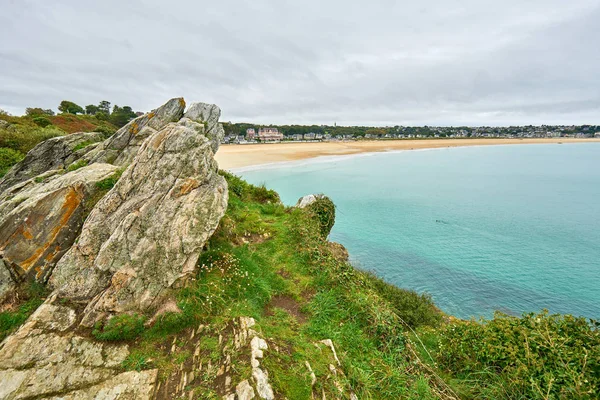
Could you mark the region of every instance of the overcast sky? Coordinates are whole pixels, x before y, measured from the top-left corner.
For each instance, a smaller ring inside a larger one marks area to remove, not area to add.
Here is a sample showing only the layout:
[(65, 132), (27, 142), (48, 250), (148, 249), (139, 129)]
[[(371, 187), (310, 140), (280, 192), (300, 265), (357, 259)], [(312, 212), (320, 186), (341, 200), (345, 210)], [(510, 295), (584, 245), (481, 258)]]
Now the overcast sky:
[(146, 112), (173, 97), (219, 104), (223, 112), (222, 120), (236, 122), (395, 125), (496, 125), (562, 123), (567, 124), (600, 123), (600, 0), (428, 0), (414, 1), (295, 0), (209, 1), (57, 0), (0, 0), (0, 108), (14, 114), (23, 114), (25, 107), (55, 108), (65, 98), (83, 106), (105, 100)]

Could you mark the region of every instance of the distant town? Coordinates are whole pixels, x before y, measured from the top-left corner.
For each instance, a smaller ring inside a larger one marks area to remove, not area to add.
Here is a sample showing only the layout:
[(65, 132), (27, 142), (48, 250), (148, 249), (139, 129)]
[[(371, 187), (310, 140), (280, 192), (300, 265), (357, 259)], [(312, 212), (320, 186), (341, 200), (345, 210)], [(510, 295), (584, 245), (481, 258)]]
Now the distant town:
[(233, 124), (224, 122), (225, 135), (224, 144), (243, 144), (291, 141), (300, 142), (372, 140), (413, 139), (442, 138), (557, 138), (561, 137), (570, 138), (600, 138), (600, 125), (586, 125), (554, 126), (550, 125), (534, 126), (490, 127), (407, 127), (403, 126), (385, 127), (369, 127), (353, 126), (355, 127), (316, 125), (309, 126), (297, 125), (290, 125), (259, 127), (244, 123)]

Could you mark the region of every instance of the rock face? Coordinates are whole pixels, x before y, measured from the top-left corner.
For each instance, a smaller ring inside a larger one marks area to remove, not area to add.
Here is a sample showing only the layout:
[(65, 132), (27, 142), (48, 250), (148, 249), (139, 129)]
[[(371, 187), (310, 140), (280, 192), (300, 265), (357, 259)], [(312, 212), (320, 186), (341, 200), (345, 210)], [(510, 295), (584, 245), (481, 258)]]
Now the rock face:
[(300, 208), (305, 208), (316, 202), (317, 200), (326, 198), (326, 196), (322, 194), (309, 194), (311, 195), (306, 195), (300, 198), (297, 202), (295, 206), (295, 207)]
[(58, 263), (50, 281), (62, 296), (78, 300), (91, 300), (85, 312), (94, 320), (97, 313), (131, 310), (145, 310), (156, 304), (157, 299), (178, 280), (194, 271), (202, 247), (216, 228), (227, 207), (227, 187), (224, 178), (217, 174), (217, 166), (214, 160), (210, 141), (192, 129), (178, 124), (170, 124), (144, 142), (136, 157), (115, 186), (96, 206), (84, 224), (79, 240)]
[[(203, 247), (216, 228), (227, 207), (228, 195), (226, 180), (219, 173), (214, 157), (223, 130), (218, 121), (220, 113), (218, 107), (199, 103), (190, 107), (189, 117), (183, 118), (185, 103), (182, 99), (173, 99), (154, 111), (134, 120), (100, 144), (82, 148), (89, 135), (73, 135), (40, 144), (1, 182), (7, 187), (0, 195), (0, 297), (20, 280), (33, 279), (48, 283), (53, 292), (43, 305), (13, 334), (0, 343), (0, 399), (144, 399), (156, 397), (157, 370), (123, 372), (122, 363), (130, 352), (125, 344), (104, 344), (90, 339), (88, 326), (117, 312), (153, 312), (172, 289), (194, 272)], [(125, 169), (110, 191), (102, 181)], [(70, 171), (61, 168), (74, 162), (83, 167)], [(239, 391), (248, 394), (248, 387), (241, 386)]]
[(36, 179), (29, 179), (10, 188), (0, 195), (0, 256), (1, 262), (0, 269), (5, 268), (7, 272), (0, 272), (3, 275), (11, 275), (11, 280), (2, 279), (0, 283), (0, 300), (10, 285), (27, 279), (44, 282), (57, 261), (72, 245), (83, 222), (84, 215), (99, 190), (97, 183), (111, 176), (118, 167), (106, 164), (94, 164), (62, 175), (55, 170), (40, 176)]
[(104, 139), (104, 134), (94, 132), (92, 133), (78, 133), (49, 139), (36, 145), (32, 150), (28, 152), (25, 158), (14, 166), (0, 181), (0, 194), (12, 186), (41, 174), (47, 171), (66, 167), (80, 158), (95, 147), (98, 143)]
[(216, 153), (220, 144), (224, 137), (224, 130), (222, 125), (218, 121), (222, 112), (219, 107), (213, 104), (201, 103), (192, 103), (184, 114), (184, 117), (196, 122), (205, 124), (205, 135), (212, 143), (213, 152)]
[(111, 345), (98, 343), (76, 334), (73, 330), (77, 323), (77, 313), (69, 307), (53, 304), (54, 299), (50, 299), (40, 307), (18, 331), (0, 344), (0, 399), (28, 399), (32, 398), (89, 399), (97, 398), (110, 399), (122, 398), (139, 399), (148, 399), (152, 395), (157, 375), (157, 370), (122, 372), (121, 364), (129, 354), (127, 345)]
[(98, 162), (106, 162), (121, 166), (128, 165), (133, 159), (144, 141), (149, 137), (166, 126), (169, 123), (178, 121), (182, 118), (185, 107), (185, 102), (183, 98), (174, 98), (155, 110), (150, 112), (131, 121), (120, 129), (113, 135), (99, 146), (87, 155), (86, 159), (91, 163)]

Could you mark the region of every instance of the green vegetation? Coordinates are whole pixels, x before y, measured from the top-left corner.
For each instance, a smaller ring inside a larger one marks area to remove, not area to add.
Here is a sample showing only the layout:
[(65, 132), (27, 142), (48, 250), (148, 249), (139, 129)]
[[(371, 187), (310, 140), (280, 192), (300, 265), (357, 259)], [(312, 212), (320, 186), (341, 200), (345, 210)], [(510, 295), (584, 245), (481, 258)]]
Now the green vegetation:
[[(318, 379), (315, 391), (335, 395), (337, 388), (328, 379), (328, 357), (314, 345), (321, 339), (333, 339), (345, 374), (338, 379), (351, 387), (359, 398), (426, 398), (444, 390), (405, 353), (405, 326), (396, 310), (406, 304), (414, 305), (410, 321), (416, 326), (438, 323), (440, 316), (429, 298), (384, 284), (372, 275), (356, 270), (344, 260), (336, 259), (323, 237), (329, 230), (333, 218), (324, 211), (333, 211), (333, 205), (326, 201), (313, 209), (303, 210), (283, 207), (274, 191), (251, 185), (232, 175), (223, 173), (229, 184), (230, 197), (228, 210), (199, 261), (199, 271), (197, 277), (176, 293), (177, 303), (181, 312), (164, 314), (132, 344), (132, 354), (123, 365), (128, 369), (160, 367), (164, 379), (173, 368), (173, 357), (167, 350), (178, 333), (202, 325), (207, 327), (202, 336), (203, 356), (211, 359), (214, 366), (224, 358), (218, 339), (221, 331), (225, 330), (232, 319), (242, 316), (254, 317), (262, 334), (284, 351), (272, 352), (263, 361), (278, 396), (294, 399), (310, 398), (311, 388), (305, 362), (310, 362)], [(206, 371), (196, 392), (215, 396), (214, 380), (217, 369)], [(238, 365), (239, 377), (252, 375), (243, 365)], [(181, 350), (185, 356), (186, 343), (181, 343)], [(282, 306), (275, 299), (285, 299)]]
[[(325, 240), (334, 223), (335, 207), (329, 199), (321, 199), (305, 209), (284, 207), (275, 191), (252, 185), (233, 175), (221, 171), (229, 186), (229, 203), (227, 211), (198, 261), (198, 273), (172, 292), (178, 311), (161, 314), (145, 327), (147, 315), (121, 314), (95, 326), (91, 335), (100, 341), (129, 341), (130, 355), (121, 363), (124, 370), (160, 369), (160, 380), (167, 381), (172, 373), (191, 363), (197, 348), (205, 365), (193, 383), (194, 393), (202, 398), (220, 398), (217, 375), (219, 366), (228, 358), (235, 360), (230, 372), (233, 385), (252, 374), (246, 354), (238, 353), (226, 337), (233, 331), (232, 322), (239, 317), (253, 317), (257, 323), (253, 328), (270, 343), (262, 362), (277, 398), (308, 399), (315, 393), (325, 393), (327, 398), (336, 398), (339, 392), (329, 370), (330, 356), (315, 344), (324, 339), (332, 339), (341, 364), (336, 383), (351, 389), (360, 399), (436, 399), (587, 399), (598, 398), (600, 383), (600, 333), (598, 323), (566, 315), (528, 314), (518, 318), (498, 313), (492, 320), (464, 321), (443, 315), (435, 306), (429, 296), (397, 288), (369, 273), (356, 269), (334, 251), (332, 245)], [(14, 331), (41, 302), (43, 297), (34, 293), (0, 315), (0, 339)], [(115, 185), (122, 171), (97, 183), (101, 197)], [(310, 364), (317, 378), (313, 388), (305, 363)]]
[(0, 148), (0, 178), (4, 176), (12, 166), (23, 159), (24, 155), (20, 152), (14, 150), (10, 148)]
[(102, 180), (98, 182), (96, 182), (95, 186), (102, 191), (107, 192), (114, 187), (114, 186), (121, 176), (124, 170), (125, 169), (119, 169), (113, 174), (109, 177)]
[(455, 321), (442, 326), (434, 332), (424, 332), (424, 345), (444, 373), (454, 377), (459, 392), (466, 398), (581, 399), (598, 398), (600, 385), (600, 334), (597, 323), (566, 315), (550, 315), (545, 311), (538, 314), (526, 314), (519, 318), (498, 313), (490, 321)]
[[(101, 132), (107, 137), (116, 131), (117, 127), (110, 122), (100, 120), (91, 115), (81, 115), (67, 114), (54, 115), (54, 111), (37, 108), (27, 108), (25, 116), (17, 117), (11, 116), (5, 113), (0, 113), (0, 178), (4, 175), (14, 164), (23, 159), (26, 153), (39, 143), (50, 138), (76, 132)], [(92, 143), (84, 141), (73, 150), (78, 150)]]
[(74, 162), (67, 167), (67, 171), (74, 171), (86, 166), (87, 166), (88, 162), (88, 161), (84, 159), (81, 159)]
[(82, 114), (84, 113), (84, 109), (80, 106), (70, 101), (64, 100), (63, 100), (58, 107), (58, 110), (64, 113), (75, 114)]
[(103, 324), (99, 322), (94, 327), (92, 334), (96, 339), (104, 341), (120, 341), (133, 339), (139, 336), (144, 329), (145, 317), (137, 314), (120, 314), (109, 319)]
[(42, 304), (46, 293), (45, 288), (41, 285), (36, 283), (32, 283), (17, 290), (10, 299), (4, 300), (5, 311), (0, 312), (0, 342), (14, 331), (25, 322), (30, 315)]

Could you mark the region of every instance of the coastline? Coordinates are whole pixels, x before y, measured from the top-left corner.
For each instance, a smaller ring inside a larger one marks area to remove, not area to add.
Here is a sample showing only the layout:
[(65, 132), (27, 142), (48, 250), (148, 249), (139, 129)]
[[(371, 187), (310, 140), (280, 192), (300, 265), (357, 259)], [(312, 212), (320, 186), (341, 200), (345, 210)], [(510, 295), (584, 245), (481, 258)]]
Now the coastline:
[(478, 138), (474, 139), (411, 139), (389, 140), (330, 142), (294, 142), (265, 144), (221, 145), (215, 157), (221, 169), (228, 170), (315, 158), (317, 157), (350, 155), (401, 150), (413, 150), (473, 146), (500, 145), (533, 144), (584, 143), (600, 143), (600, 139), (558, 138), (534, 138), (512, 139)]

